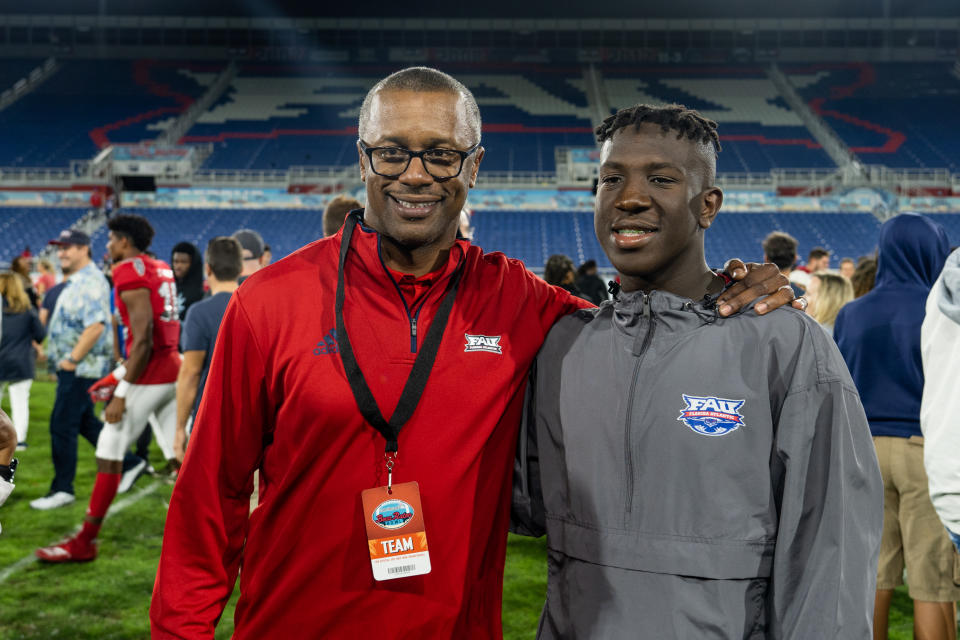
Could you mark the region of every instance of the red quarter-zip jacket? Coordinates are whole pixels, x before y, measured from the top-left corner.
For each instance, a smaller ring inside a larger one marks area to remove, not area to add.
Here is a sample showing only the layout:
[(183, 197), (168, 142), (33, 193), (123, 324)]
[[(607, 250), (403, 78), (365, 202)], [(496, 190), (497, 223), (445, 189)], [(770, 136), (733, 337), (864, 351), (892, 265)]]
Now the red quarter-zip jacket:
[[(223, 319), (193, 437), (170, 504), (151, 610), (153, 638), (211, 638), (242, 563), (241, 594), (235, 613), (236, 640), (271, 638), (500, 638), (502, 585), (513, 461), (527, 370), (554, 321), (588, 303), (542, 281), (516, 260), (457, 241), (444, 267), (430, 275), (427, 295), (409, 295), (412, 308), (381, 258), (378, 233), (357, 226), (346, 262), (344, 321), (357, 358), (384, 416), (392, 415), (421, 344), (456, 268), (464, 262), (463, 276), (436, 361), (417, 409), (399, 436), (399, 451), (393, 482), (418, 481), (433, 571), (427, 575), (375, 582), (372, 575), (360, 499), (362, 490), (385, 485), (384, 438), (363, 420), (347, 382), (336, 343), (334, 305), (341, 234), (315, 242), (250, 277), (234, 295)], [(248, 517), (253, 470), (261, 469), (260, 503)]]

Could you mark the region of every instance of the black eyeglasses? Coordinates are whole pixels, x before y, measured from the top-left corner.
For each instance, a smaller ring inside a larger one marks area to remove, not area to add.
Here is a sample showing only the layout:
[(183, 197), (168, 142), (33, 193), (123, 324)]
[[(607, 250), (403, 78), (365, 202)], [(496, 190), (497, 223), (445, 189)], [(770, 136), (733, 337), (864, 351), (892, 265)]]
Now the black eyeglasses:
[(438, 148), (415, 151), (400, 147), (368, 147), (363, 141), (359, 140), (360, 148), (369, 158), (372, 171), (378, 175), (390, 178), (397, 178), (406, 171), (414, 157), (420, 158), (428, 174), (438, 181), (444, 181), (456, 177), (461, 173), (465, 159), (477, 151), (480, 147), (480, 141), (466, 151)]

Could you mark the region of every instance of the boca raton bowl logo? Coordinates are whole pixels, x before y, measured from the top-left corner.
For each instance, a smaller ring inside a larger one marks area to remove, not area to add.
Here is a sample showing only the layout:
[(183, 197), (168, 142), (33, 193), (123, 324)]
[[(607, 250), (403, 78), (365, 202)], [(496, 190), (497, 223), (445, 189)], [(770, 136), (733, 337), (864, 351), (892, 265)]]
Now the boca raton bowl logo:
[(403, 527), (414, 515), (414, 511), (411, 505), (402, 500), (396, 499), (381, 502), (372, 512), (372, 519), (373, 523), (387, 530), (393, 530)]
[(694, 431), (703, 435), (712, 436), (720, 436), (725, 435), (737, 429), (744, 424), (743, 416), (738, 412), (746, 400), (734, 400), (715, 397), (700, 397), (683, 394), (683, 398), (686, 404), (686, 408), (682, 410), (678, 419)]

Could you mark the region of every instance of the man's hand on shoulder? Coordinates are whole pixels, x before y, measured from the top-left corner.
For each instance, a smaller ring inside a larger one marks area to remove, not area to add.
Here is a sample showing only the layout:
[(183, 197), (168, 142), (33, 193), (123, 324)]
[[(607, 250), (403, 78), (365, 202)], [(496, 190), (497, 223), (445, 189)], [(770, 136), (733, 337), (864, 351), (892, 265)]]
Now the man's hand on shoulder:
[(735, 281), (718, 299), (720, 316), (730, 316), (758, 298), (765, 298), (754, 307), (758, 315), (762, 315), (786, 304), (790, 304), (798, 310), (804, 310), (805, 306), (803, 299), (796, 299), (787, 277), (782, 274), (774, 264), (743, 263), (740, 259), (732, 259), (726, 263), (724, 271)]

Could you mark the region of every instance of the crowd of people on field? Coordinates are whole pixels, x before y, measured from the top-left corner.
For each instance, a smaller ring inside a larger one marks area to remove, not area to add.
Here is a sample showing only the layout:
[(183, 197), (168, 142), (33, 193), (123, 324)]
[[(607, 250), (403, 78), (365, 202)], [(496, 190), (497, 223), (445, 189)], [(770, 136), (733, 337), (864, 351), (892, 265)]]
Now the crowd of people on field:
[[(140, 438), (152, 431), (175, 481), (151, 610), (154, 637), (210, 637), (242, 564), (245, 586), (237, 609), (236, 638), (328, 632), (338, 637), (389, 624), (402, 610), (415, 637), (498, 637), (506, 529), (548, 537), (549, 588), (538, 637), (693, 636), (706, 627), (732, 637), (885, 637), (889, 606), (906, 570), (918, 638), (951, 638), (956, 628), (960, 508), (956, 380), (960, 378), (960, 252), (950, 249), (944, 228), (922, 215), (902, 214), (883, 222), (876, 257), (843, 260), (834, 272), (827, 249), (814, 248), (799, 268), (796, 239), (774, 231), (763, 242), (765, 265), (707, 269), (702, 238), (720, 211), (724, 194), (715, 185), (717, 124), (684, 107), (639, 105), (609, 116), (595, 131), (601, 148), (595, 217), (598, 240), (618, 277), (605, 284), (592, 260), (576, 268), (569, 256), (550, 256), (541, 280), (518, 263), (474, 247), (465, 201), (483, 156), (479, 110), (470, 92), (450, 75), (414, 67), (391, 75), (372, 88), (360, 110), (358, 147), (367, 206), (341, 195), (324, 212), (324, 239), (271, 266), (263, 237), (249, 228), (209, 240), (203, 253), (189, 242), (176, 244), (168, 263), (150, 254), (153, 227), (144, 217), (115, 212), (108, 221), (109, 274), (96, 267), (89, 235), (69, 228), (54, 241), (65, 283), (43, 322), (37, 310), (56, 289), (56, 276), (32, 284), (20, 267), (0, 276), (4, 307), (0, 363), (11, 362), (11, 395), (29, 393), (35, 349), (43, 340), (58, 383), (50, 427), (54, 476), (48, 494), (30, 502), (38, 510), (72, 504), (79, 435), (95, 446), (98, 471), (81, 531), (35, 553), (47, 564), (94, 560), (99, 530), (112, 500), (148, 469)], [(11, 403), (12, 429), (0, 414), (0, 504), (12, 493), (16, 442), (27, 443), (22, 404)], [(410, 521), (421, 527), (409, 542), (395, 537)], [(255, 482), (260, 486), (257, 509), (249, 513)], [(378, 496), (370, 513), (360, 493)]]

